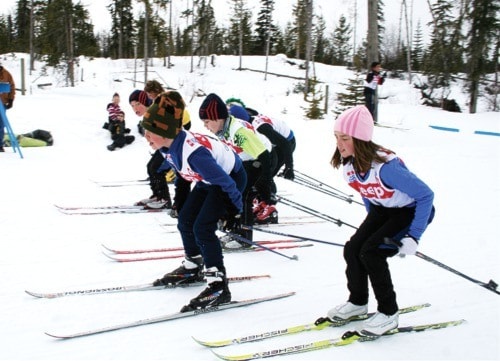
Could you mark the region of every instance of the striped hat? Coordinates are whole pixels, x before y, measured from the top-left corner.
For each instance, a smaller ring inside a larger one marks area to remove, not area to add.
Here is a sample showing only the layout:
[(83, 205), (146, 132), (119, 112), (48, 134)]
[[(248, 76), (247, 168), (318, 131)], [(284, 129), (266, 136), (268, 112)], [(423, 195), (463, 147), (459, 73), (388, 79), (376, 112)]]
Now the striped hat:
[(374, 128), (374, 122), (371, 114), (365, 105), (360, 105), (349, 109), (340, 114), (335, 121), (334, 130), (366, 142), (371, 141)]
[(132, 101), (136, 101), (144, 105), (145, 106), (150, 106), (152, 102), (152, 100), (148, 98), (148, 97), (145, 91), (135, 89), (130, 95), (129, 98), (129, 105)]
[(200, 107), (199, 112), (199, 118), (202, 120), (212, 120), (225, 119), (229, 117), (227, 107), (223, 100), (217, 95), (211, 92), (205, 99)]

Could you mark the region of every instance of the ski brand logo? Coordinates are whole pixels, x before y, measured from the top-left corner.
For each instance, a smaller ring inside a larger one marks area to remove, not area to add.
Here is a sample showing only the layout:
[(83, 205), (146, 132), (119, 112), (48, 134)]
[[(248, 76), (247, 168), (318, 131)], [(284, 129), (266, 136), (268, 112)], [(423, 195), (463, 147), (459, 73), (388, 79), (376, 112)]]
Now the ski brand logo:
[(366, 198), (385, 199), (389, 199), (394, 195), (395, 191), (386, 189), (382, 187), (379, 183), (373, 183), (363, 184), (357, 181), (353, 181), (348, 184), (355, 189), (360, 193), (362, 197)]
[(209, 306), (211, 307), (197, 309), (193, 311), (193, 314), (202, 314), (217, 311), (219, 310), (219, 306), (215, 305), (217, 306)]

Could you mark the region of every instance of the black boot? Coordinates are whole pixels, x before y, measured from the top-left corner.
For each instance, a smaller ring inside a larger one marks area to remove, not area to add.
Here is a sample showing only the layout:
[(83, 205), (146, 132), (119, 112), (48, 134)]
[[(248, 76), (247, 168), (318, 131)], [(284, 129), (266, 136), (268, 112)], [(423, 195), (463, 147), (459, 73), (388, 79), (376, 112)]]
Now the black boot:
[(218, 305), (228, 303), (231, 301), (231, 294), (228, 285), (225, 269), (223, 268), (220, 272), (217, 267), (211, 267), (205, 271), (205, 275), (208, 285), (209, 286), (196, 297), (192, 299), (188, 305), (183, 306), (180, 312), (186, 312), (198, 309), (203, 309), (217, 306)]
[(199, 282), (203, 282), (205, 278), (203, 271), (204, 264), (203, 263), (203, 259), (200, 254), (200, 256), (190, 257), (186, 257), (181, 266), (171, 272), (164, 275), (163, 278), (155, 280), (153, 283), (154, 286), (162, 286), (160, 285), (171, 286)]

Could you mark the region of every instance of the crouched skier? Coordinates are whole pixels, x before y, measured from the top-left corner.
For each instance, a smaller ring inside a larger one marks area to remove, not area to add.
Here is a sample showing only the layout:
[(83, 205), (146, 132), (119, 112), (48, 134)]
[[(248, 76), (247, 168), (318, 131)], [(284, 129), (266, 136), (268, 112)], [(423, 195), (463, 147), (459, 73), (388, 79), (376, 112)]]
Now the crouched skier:
[(174, 285), (207, 281), (208, 287), (181, 309), (182, 312), (214, 306), (231, 301), (231, 294), (228, 287), (227, 275), (223, 260), (222, 246), (216, 234), (219, 219), (226, 219), (226, 230), (232, 230), (238, 223), (243, 206), (241, 193), (246, 185), (246, 174), (240, 158), (226, 145), (214, 138), (184, 130), (181, 126), (182, 117), (177, 117), (169, 103), (169, 92), (162, 94), (160, 101), (152, 105), (145, 114), (141, 124), (145, 130), (145, 136), (151, 146), (160, 150), (166, 159), (182, 178), (195, 183), (178, 215), (178, 226), (184, 246), (185, 258), (181, 266), (154, 282), (155, 285)]

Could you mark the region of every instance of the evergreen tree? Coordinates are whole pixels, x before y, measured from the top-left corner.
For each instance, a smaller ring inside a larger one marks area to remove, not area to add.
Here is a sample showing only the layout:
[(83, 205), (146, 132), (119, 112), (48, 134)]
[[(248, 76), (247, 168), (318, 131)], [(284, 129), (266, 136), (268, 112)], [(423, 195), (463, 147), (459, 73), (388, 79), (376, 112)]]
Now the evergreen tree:
[(384, 42), (383, 35), (385, 31), (385, 27), (384, 22), (385, 24), (384, 5), (384, 1), (382, 0), (378, 0), (377, 11), (377, 18), (378, 38), (379, 48), (383, 46)]
[(357, 105), (364, 104), (364, 74), (357, 70), (354, 74), (354, 78), (349, 78), (347, 83), (341, 83), (341, 85), (345, 86), (345, 91), (337, 93), (335, 107), (333, 111), (336, 116), (340, 114), (344, 111)]
[(422, 30), (420, 21), (419, 21), (416, 28), (412, 48), (412, 53), (411, 57), (412, 61), (412, 69), (416, 71), (421, 70), (421, 67), (425, 49), (424, 50), (423, 37)]
[[(464, 23), (466, 4), (461, 2), (458, 9), (454, 9), (454, 3), (449, 0), (437, 0), (434, 5), (430, 5), (432, 18), (431, 42), (427, 52), (424, 56), (423, 67), (424, 74), (427, 75), (427, 83), (421, 86), (422, 91), (422, 95), (426, 103), (432, 106), (438, 106), (446, 110), (455, 111), (461, 111), (454, 100), (448, 98), (453, 75), (464, 70), (464, 39), (462, 34)], [(458, 12), (458, 16), (454, 19), (452, 14)], [(433, 94), (437, 90), (437, 95)]]
[(291, 22), (288, 22), (285, 28), (283, 35), (283, 45), (284, 49), (283, 53), (288, 57), (292, 58), (296, 56), (296, 49), (295, 45), (297, 41), (297, 34), (295, 29)]
[(328, 51), (330, 45), (328, 40), (325, 36), (326, 28), (326, 24), (324, 19), (321, 15), (316, 17), (315, 23), (313, 27), (314, 57), (314, 61), (329, 64)]
[(232, 55), (246, 55), (250, 54), (252, 46), (252, 37), (251, 20), (252, 14), (246, 7), (244, 0), (232, 0), (232, 14), (230, 18), (230, 24), (227, 35), (227, 43), (228, 53)]
[(80, 3), (73, 6), (73, 12), (72, 16), (73, 20), (72, 25), (74, 36), (74, 51), (75, 55), (82, 55), (95, 57), (99, 56), (99, 51), (98, 42), (93, 30), (93, 25), (89, 21), (89, 13)]
[(0, 53), (7, 53), (12, 50), (12, 19), (10, 15), (6, 16), (0, 14)]
[(150, 22), (151, 32), (151, 46), (152, 52), (150, 53), (150, 57), (166, 57), (168, 54), (168, 29), (165, 21), (162, 16), (158, 15), (160, 9), (156, 8)]
[(450, 84), (452, 64), (456, 61), (453, 58), (453, 51), (450, 49), (452, 45), (451, 36), (453, 32), (453, 20), (452, 15), (453, 5), (447, 0), (437, 0), (431, 10), (433, 19), (430, 25), (432, 29), (431, 34), (431, 41), (427, 52), (424, 59), (424, 73), (429, 76), (432, 84), (432, 88), (439, 87), (448, 87)]
[(215, 37), (218, 33), (216, 26), (214, 11), (211, 5), (211, 0), (195, 0), (195, 6), (197, 10), (194, 19), (194, 29), (197, 42), (194, 50), (194, 54), (204, 57), (212, 53), (215, 47), (214, 44)]
[(295, 53), (294, 57), (298, 59), (305, 59), (306, 46), (307, 40), (307, 10), (306, 8), (308, 0), (297, 0), (297, 3), (293, 7), (292, 15), (293, 19), (293, 26), (292, 30), (294, 34), (294, 44), (293, 44)]
[(17, 3), (15, 22), (15, 26), (16, 30), (15, 35), (15, 51), (28, 53), (30, 49), (29, 50), (30, 38), (30, 8), (28, 0), (18, 0)]
[(107, 7), (111, 17), (111, 42), (109, 45), (109, 50), (113, 58), (133, 58), (135, 51), (134, 46), (136, 32), (134, 26), (135, 22), (133, 16), (133, 9), (131, 0), (113, 0)]
[(279, 27), (276, 27), (276, 29), (273, 35), (274, 40), (274, 44), (271, 44), (272, 46), (270, 50), (270, 53), (274, 55), (279, 54), (285, 54), (287, 49), (285, 41), (283, 32), (282, 31)]
[(344, 66), (348, 64), (351, 60), (350, 54), (352, 50), (352, 47), (350, 43), (352, 30), (348, 23), (344, 15), (341, 15), (338, 24), (334, 30), (332, 35), (331, 52), (331, 65), (340, 65)]
[(468, 35), (468, 44), (466, 48), (468, 68), (469, 90), (470, 95), (469, 108), (470, 113), (475, 113), (477, 109), (477, 103), (479, 95), (480, 78), (487, 72), (487, 63), (488, 55), (496, 44), (495, 41), (500, 33), (498, 15), (500, 8), (499, 1), (491, 0), (472, 0), (469, 13), (470, 25), (470, 29)]
[(260, 0), (261, 6), (257, 17), (255, 33), (256, 33), (254, 44), (253, 54), (258, 55), (266, 55), (267, 43), (269, 39), (269, 51), (275, 48), (277, 39), (276, 36), (278, 32), (278, 27), (274, 24), (272, 16), (275, 0)]
[(306, 96), (305, 100), (309, 103), (309, 107), (306, 112), (305, 116), (310, 119), (322, 119), (324, 113), (320, 106), (321, 101), (323, 100), (323, 96), (321, 92), (317, 90), (318, 82), (317, 77), (313, 77), (309, 79), (309, 92)]

